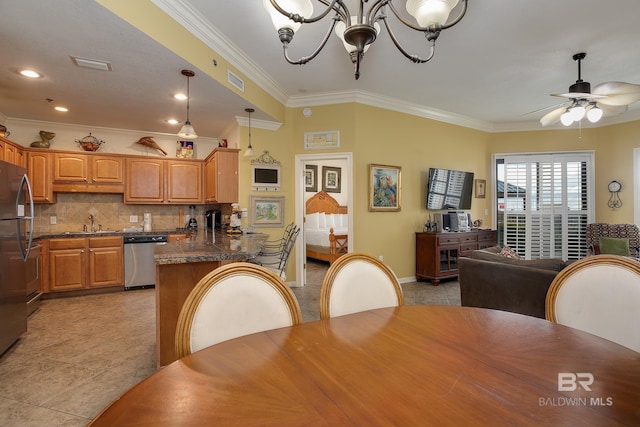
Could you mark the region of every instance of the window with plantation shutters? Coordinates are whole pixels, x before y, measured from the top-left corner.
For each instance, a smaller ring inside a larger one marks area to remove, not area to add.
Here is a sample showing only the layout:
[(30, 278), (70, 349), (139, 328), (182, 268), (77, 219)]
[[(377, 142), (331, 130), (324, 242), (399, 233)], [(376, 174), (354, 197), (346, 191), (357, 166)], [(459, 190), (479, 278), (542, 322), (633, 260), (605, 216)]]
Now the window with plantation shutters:
[(559, 257), (566, 260), (584, 258), (587, 253), (585, 238), (586, 224), (593, 221), (594, 214), (593, 203), (593, 153), (579, 153), (512, 155), (496, 155), (497, 223), (499, 244), (509, 246), (526, 259), (533, 259)]

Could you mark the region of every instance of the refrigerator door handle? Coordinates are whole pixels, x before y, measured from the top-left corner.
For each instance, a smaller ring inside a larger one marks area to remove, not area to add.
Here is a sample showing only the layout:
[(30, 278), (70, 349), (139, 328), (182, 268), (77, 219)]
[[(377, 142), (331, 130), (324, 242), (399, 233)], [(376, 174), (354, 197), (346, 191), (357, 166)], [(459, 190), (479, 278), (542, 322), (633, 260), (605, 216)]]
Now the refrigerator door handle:
[[(20, 240), (21, 239), (19, 221), (17, 225), (17, 231), (19, 242), (19, 247), (22, 259), (26, 262), (31, 250), (33, 239), (33, 230), (34, 208), (31, 186), (28, 178), (26, 174), (24, 174), (21, 180), (16, 201), (16, 210), (20, 219), (29, 220), (28, 242), (25, 250)], [(26, 188), (27, 192), (26, 196), (28, 200), (27, 200), (30, 210), (30, 216), (24, 216), (24, 206), (21, 206), (20, 202), (22, 198), (24, 188)]]

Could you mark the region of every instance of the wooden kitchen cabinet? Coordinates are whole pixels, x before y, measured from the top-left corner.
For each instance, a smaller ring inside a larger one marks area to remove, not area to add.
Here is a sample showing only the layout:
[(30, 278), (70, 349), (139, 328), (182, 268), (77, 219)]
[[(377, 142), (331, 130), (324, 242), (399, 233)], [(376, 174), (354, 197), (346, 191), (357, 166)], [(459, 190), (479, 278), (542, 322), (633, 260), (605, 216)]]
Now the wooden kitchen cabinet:
[(124, 193), (124, 157), (115, 156), (77, 153), (55, 152), (53, 159), (53, 175), (54, 191), (110, 193)]
[(30, 151), (27, 156), (28, 161), (27, 166), (28, 176), (31, 184), (34, 203), (55, 203), (56, 200), (53, 192), (52, 181), (52, 154), (47, 152), (37, 151)]
[(173, 160), (138, 158), (128, 158), (126, 162), (126, 172), (125, 203), (140, 203), (149, 204), (162, 203), (185, 204), (194, 203), (198, 204), (203, 203), (203, 180), (202, 176), (203, 162), (196, 160)]
[(149, 158), (126, 158), (126, 179), (124, 199), (125, 203), (162, 203), (164, 200), (164, 167), (165, 161), (161, 159)]
[(497, 234), (495, 230), (476, 230), (468, 232), (450, 232), (432, 233), (416, 232), (416, 279), (430, 279), (433, 285), (439, 284), (440, 280), (446, 278), (453, 278), (458, 276), (458, 261), (459, 257), (469, 256), (471, 251), (496, 245)]
[(239, 196), (238, 168), (238, 157), (239, 149), (221, 148), (217, 148), (206, 158), (204, 167), (205, 183), (205, 202), (210, 203), (234, 203), (238, 202)]
[(95, 288), (111, 287), (116, 286), (121, 288), (124, 284), (123, 249), (123, 240), (121, 236), (110, 236), (106, 237), (43, 239), (43, 250), (46, 255), (46, 263), (49, 273), (43, 287), (44, 292), (80, 291)]
[(87, 287), (92, 288), (119, 285), (124, 285), (124, 269), (123, 238), (118, 236), (112, 237), (94, 237), (88, 238), (88, 278)]
[(9, 163), (22, 167), (26, 166), (25, 156), (25, 152), (23, 147), (3, 137), (0, 137), (0, 159)]
[(169, 203), (183, 204), (192, 203), (203, 203), (202, 179), (203, 166), (201, 161), (173, 161), (169, 160), (167, 163), (167, 188), (166, 201)]

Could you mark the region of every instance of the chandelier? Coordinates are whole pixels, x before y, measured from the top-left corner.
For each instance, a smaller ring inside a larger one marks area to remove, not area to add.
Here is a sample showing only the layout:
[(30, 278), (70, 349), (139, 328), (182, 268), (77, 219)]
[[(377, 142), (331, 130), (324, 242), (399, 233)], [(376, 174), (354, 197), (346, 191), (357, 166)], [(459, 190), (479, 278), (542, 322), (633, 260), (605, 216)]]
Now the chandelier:
[[(396, 48), (407, 58), (415, 63), (424, 63), (433, 58), (435, 50), (435, 43), (442, 30), (452, 27), (460, 21), (466, 13), (468, 0), (405, 0), (407, 13), (416, 20), (414, 24), (396, 9), (393, 0), (358, 0), (359, 6), (356, 15), (352, 15), (344, 0), (313, 0), (326, 8), (314, 17), (312, 0), (263, 0), (264, 7), (269, 13), (283, 45), (284, 57), (288, 63), (296, 65), (306, 64), (317, 56), (324, 47), (333, 30), (342, 41), (355, 67), (355, 80), (360, 77), (360, 63), (368, 47), (375, 41), (380, 30), (379, 20), (383, 23)], [(288, 55), (288, 47), (292, 40), (295, 32), (304, 24), (317, 22), (333, 12), (332, 21), (326, 34), (316, 49), (308, 56), (304, 56), (297, 60), (292, 60)], [(422, 32), (426, 37), (429, 47), (428, 55), (424, 58), (407, 52), (401, 45), (392, 30), (387, 19), (387, 7), (400, 22), (411, 29)], [(449, 21), (449, 15), (458, 3), (462, 3), (456, 18)], [(365, 3), (370, 4), (369, 8), (365, 12)]]

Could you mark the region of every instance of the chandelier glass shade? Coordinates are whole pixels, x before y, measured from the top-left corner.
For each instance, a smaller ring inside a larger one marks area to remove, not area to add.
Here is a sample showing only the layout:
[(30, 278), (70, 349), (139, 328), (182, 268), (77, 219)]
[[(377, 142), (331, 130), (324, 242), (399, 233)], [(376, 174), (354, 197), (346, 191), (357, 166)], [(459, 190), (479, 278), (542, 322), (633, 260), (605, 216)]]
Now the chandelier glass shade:
[(182, 70), (181, 74), (187, 77), (187, 117), (185, 123), (177, 134), (177, 136), (186, 140), (190, 140), (197, 139), (198, 137), (193, 126), (191, 124), (189, 117), (190, 95), (189, 79), (195, 75), (194, 71), (188, 70)]
[[(376, 39), (380, 31), (380, 20), (383, 24), (397, 49), (407, 58), (415, 63), (423, 63), (432, 59), (435, 49), (435, 43), (442, 30), (452, 27), (460, 21), (466, 13), (468, 0), (405, 0), (406, 13), (400, 13), (392, 0), (357, 0), (358, 8), (353, 15), (344, 0), (263, 0), (263, 5), (270, 15), (283, 46), (284, 57), (288, 63), (298, 65), (305, 64), (315, 58), (324, 47), (334, 30), (342, 41), (355, 67), (355, 79), (360, 77), (360, 64), (367, 49)], [(304, 24), (316, 23), (331, 14), (331, 24), (323, 39), (312, 53), (297, 60), (291, 59), (288, 54), (288, 48), (296, 31)], [(424, 33), (429, 47), (428, 54), (424, 57), (408, 53), (402, 46), (394, 34), (388, 21), (387, 7), (405, 27)], [(317, 15), (313, 16), (314, 3), (323, 8)], [(450, 19), (451, 12), (460, 4), (456, 18)], [(396, 0), (396, 5), (402, 0)], [(365, 11), (365, 3), (368, 7)]]
[(561, 123), (565, 126), (569, 126), (576, 122), (580, 122), (586, 115), (587, 120), (592, 123), (597, 123), (603, 115), (603, 110), (594, 102), (588, 102), (585, 100), (576, 99), (566, 110), (560, 117)]

